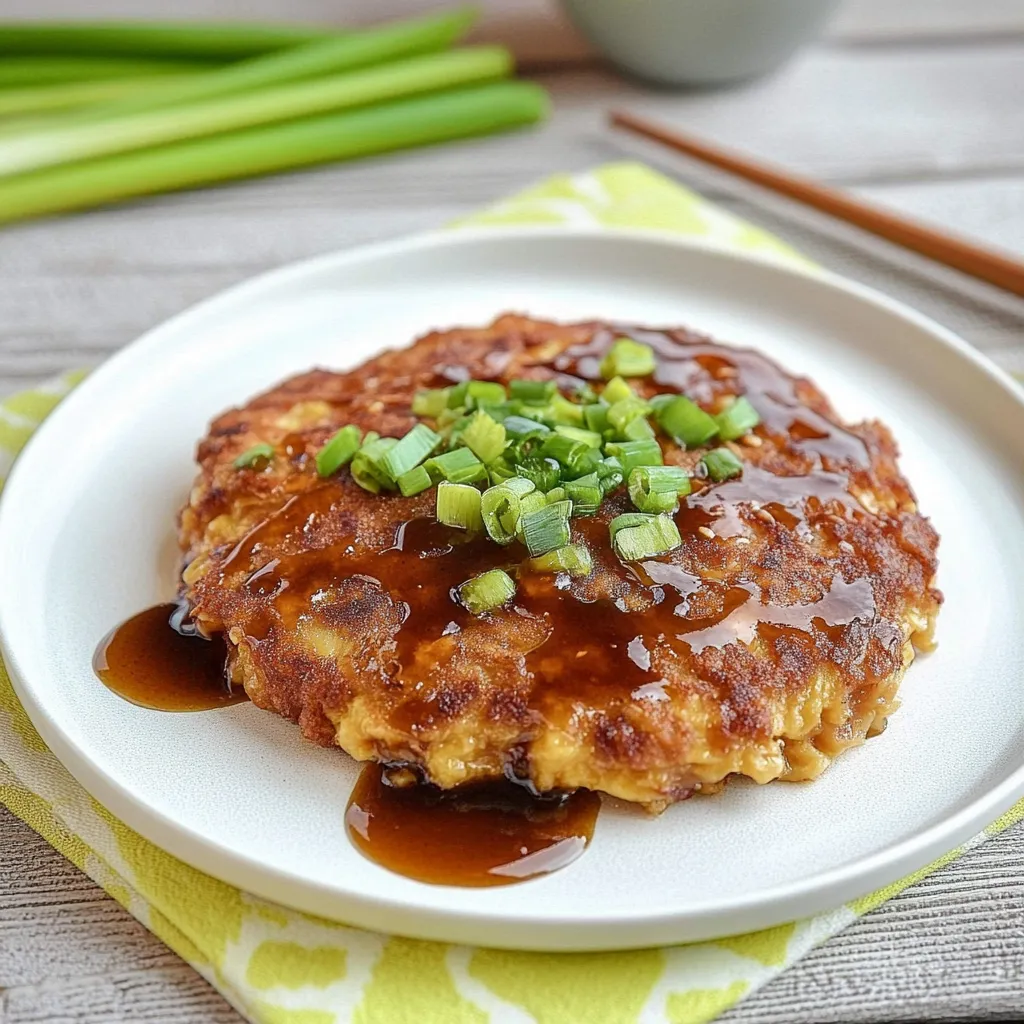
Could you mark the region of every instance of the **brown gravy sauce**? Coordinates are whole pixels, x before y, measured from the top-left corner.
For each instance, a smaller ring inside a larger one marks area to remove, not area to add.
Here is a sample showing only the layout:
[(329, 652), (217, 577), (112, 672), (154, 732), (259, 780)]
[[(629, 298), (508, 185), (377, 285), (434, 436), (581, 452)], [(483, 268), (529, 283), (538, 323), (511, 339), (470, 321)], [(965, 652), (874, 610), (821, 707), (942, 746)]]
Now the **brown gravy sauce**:
[[(366, 764), (354, 788), (344, 817), (351, 842), (369, 859), (401, 875), (432, 884), (477, 887), (509, 885), (563, 868), (581, 856), (591, 839), (600, 806), (600, 797), (588, 791), (539, 797), (510, 782), (445, 791), (415, 782), (405, 786), (391, 784), (388, 777), (396, 774), (380, 764)], [(398, 781), (407, 770), (397, 769)]]
[(226, 645), (221, 637), (207, 639), (199, 635), (188, 623), (182, 606), (173, 603), (155, 606), (137, 614), (112, 630), (99, 644), (94, 654), (93, 668), (100, 680), (118, 695), (137, 705), (163, 711), (202, 711), (235, 704), (247, 700), (244, 690), (231, 688), (226, 677)]
[[(385, 664), (366, 664), (404, 696), (395, 704), (391, 723), (414, 734), (444, 711), (416, 651), (480, 623), (454, 600), (455, 589), (473, 575), (498, 566), (520, 577), (514, 605), (493, 614), (518, 619), (518, 630), (536, 639), (525, 653), (532, 713), (543, 715), (574, 707), (613, 711), (635, 701), (668, 699), (657, 656), (687, 658), (757, 637), (768, 649), (805, 642), (814, 627), (838, 645), (848, 625), (875, 617), (875, 598), (866, 579), (847, 583), (837, 574), (826, 588), (780, 605), (751, 578), (728, 585), (685, 570), (706, 526), (723, 539), (741, 535), (751, 510), (763, 509), (797, 534), (810, 529), (806, 517), (827, 502), (847, 515), (865, 512), (848, 490), (845, 469), (869, 461), (863, 440), (810, 409), (798, 398), (799, 381), (756, 352), (723, 347), (698, 338), (626, 327), (598, 330), (590, 342), (567, 350), (547, 365), (563, 386), (599, 378), (598, 362), (616, 336), (624, 333), (655, 348), (659, 363), (652, 379), (660, 392), (683, 392), (698, 401), (710, 401), (723, 391), (746, 393), (763, 419), (757, 434), (780, 437), (807, 461), (804, 474), (783, 477), (747, 464), (742, 477), (722, 483), (699, 482), (676, 516), (684, 546), (672, 554), (625, 566), (610, 549), (607, 523), (632, 507), (622, 491), (607, 499), (597, 516), (573, 520), (573, 537), (588, 544), (597, 569), (592, 580), (518, 572), (528, 553), (517, 542), (504, 548), (433, 521), (430, 499), (386, 498), (396, 517), (389, 539), (368, 550), (346, 532), (343, 500), (347, 476), (315, 484), (285, 500), (234, 546), (219, 568), (222, 578), (244, 572), (245, 612), (241, 626), (255, 649), (308, 627), (311, 607), (371, 607), (378, 632), (366, 638), (366, 649), (389, 651)], [(347, 832), (358, 849), (390, 870), (427, 882), (469, 886), (505, 885), (554, 870), (579, 857), (591, 836), (600, 798), (585, 791), (549, 800), (512, 785), (446, 793), (425, 785), (389, 785), (388, 770), (372, 763), (363, 770), (346, 811)], [(238, 702), (244, 695), (225, 686), (223, 641), (197, 638), (167, 625), (174, 606), (160, 606), (132, 618), (105, 638), (95, 654), (96, 673), (111, 689), (137, 704), (167, 710), (200, 710)], [(460, 367), (444, 367), (444, 376), (458, 379)]]

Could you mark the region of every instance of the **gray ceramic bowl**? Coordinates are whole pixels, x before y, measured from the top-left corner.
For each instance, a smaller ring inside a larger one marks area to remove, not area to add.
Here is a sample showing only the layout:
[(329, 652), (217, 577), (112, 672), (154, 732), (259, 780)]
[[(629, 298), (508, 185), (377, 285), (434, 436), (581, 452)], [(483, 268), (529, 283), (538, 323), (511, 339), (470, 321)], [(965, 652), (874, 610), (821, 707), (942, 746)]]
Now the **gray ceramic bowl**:
[(665, 84), (680, 85), (720, 84), (764, 74), (778, 66), (819, 31), (840, 0), (561, 0), (562, 5), (579, 30), (617, 65), (638, 76)]

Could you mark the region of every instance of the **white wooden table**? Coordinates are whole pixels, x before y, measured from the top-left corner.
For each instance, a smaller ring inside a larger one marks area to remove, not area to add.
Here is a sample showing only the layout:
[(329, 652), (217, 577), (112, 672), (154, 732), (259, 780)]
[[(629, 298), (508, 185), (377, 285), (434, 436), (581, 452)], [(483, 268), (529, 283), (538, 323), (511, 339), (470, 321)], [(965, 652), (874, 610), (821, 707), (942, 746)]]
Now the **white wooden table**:
[[(161, 319), (235, 281), (284, 261), (438, 225), (556, 170), (580, 169), (611, 158), (652, 154), (605, 132), (601, 113), (612, 103), (650, 111), (693, 130), (1024, 254), (1024, 0), (851, 0), (826, 39), (772, 79), (729, 92), (672, 95), (648, 90), (601, 70), (539, 0), (505, 0), (493, 7), (483, 33), (512, 39), (532, 62), (557, 62), (557, 68), (536, 73), (555, 97), (556, 115), (542, 130), (178, 196), (0, 231), (0, 395), (70, 367), (94, 363)], [(1024, 828), (1019, 826), (926, 880), (828, 943), (725, 1018), (752, 1022), (1024, 1019)], [(99, 889), (7, 812), (0, 810), (0, 1022), (238, 1022), (238, 1016), (212, 989)], [(826, 263), (915, 302), (960, 330), (1009, 369), (1024, 370), (1024, 303), (994, 296), (801, 213), (723, 182), (661, 157), (661, 164), (733, 208), (758, 219)], [(423, 0), (250, 0), (245, 16), (359, 20), (429, 5)], [(83, 15), (77, 0), (6, 0), (3, 16)], [(129, 16), (167, 12), (153, 0), (92, 0), (88, 13)], [(176, 16), (239, 16), (232, 0), (177, 0)]]

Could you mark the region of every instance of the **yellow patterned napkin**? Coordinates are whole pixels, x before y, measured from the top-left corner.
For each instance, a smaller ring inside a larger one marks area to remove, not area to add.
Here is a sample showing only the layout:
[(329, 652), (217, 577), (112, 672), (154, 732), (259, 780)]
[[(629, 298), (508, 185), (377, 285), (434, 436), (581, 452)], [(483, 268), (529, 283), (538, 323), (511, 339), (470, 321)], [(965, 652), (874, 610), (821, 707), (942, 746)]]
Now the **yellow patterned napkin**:
[[(0, 662), (0, 799), (200, 972), (246, 1017), (261, 1024), (646, 1024), (694, 1024), (709, 1021), (861, 915), (937, 867), (1024, 817), (1024, 801), (969, 843), (913, 877), (824, 915), (756, 933), (714, 942), (638, 951), (589, 954), (518, 953), (410, 940), (341, 926), (263, 901), (194, 870), (141, 838), (88, 796), (43, 744), (20, 705)], [(666, 229), (803, 263), (802, 258), (766, 233), (735, 218), (647, 168), (634, 164), (615, 164), (585, 174), (557, 176), (462, 223), (471, 224), (579, 223)], [(58, 401), (80, 380), (80, 373), (0, 402), (0, 481), (18, 450)]]

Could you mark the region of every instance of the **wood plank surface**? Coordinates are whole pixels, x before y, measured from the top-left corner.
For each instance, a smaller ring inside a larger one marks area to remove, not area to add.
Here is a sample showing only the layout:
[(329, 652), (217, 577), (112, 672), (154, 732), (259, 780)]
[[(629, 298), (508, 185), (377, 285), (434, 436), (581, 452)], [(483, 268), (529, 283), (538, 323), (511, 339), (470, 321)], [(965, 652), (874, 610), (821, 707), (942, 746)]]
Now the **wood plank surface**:
[[(555, 117), (537, 131), (146, 201), (104, 211), (14, 227), (0, 232), (0, 396), (73, 366), (96, 363), (165, 317), (249, 275), (293, 259), (443, 224), (557, 170), (579, 170), (609, 159), (645, 157), (739, 213), (758, 220), (827, 265), (906, 299), (957, 329), (1006, 367), (1024, 371), (1024, 308), (780, 201), (610, 134), (602, 120), (612, 102), (672, 120), (698, 132), (1012, 251), (1024, 253), (1024, 8), (1020, 0), (848, 0), (823, 41), (771, 79), (722, 93), (657, 93), (603, 71), (544, 0), (491, 0), (483, 33), (512, 39), (528, 58), (569, 66), (540, 76), (555, 97)], [(726, 1020), (786, 1024), (928, 1020), (1024, 1020), (1024, 827), (1019, 826), (939, 872), (847, 930), (726, 1016)], [(223, 1024), (241, 1019), (202, 979), (24, 825), (0, 808), (0, 1022)], [(343, 22), (376, 18), (429, 6), (429, 1), (247, 0), (246, 16)], [(79, 0), (6, 0), (3, 17), (83, 16)], [(165, 16), (166, 7), (149, 0), (89, 0), (89, 15)], [(175, 16), (238, 17), (230, 0), (177, 0)]]

